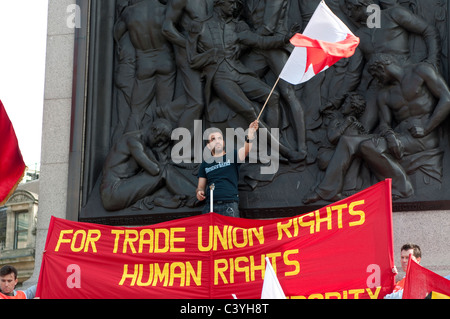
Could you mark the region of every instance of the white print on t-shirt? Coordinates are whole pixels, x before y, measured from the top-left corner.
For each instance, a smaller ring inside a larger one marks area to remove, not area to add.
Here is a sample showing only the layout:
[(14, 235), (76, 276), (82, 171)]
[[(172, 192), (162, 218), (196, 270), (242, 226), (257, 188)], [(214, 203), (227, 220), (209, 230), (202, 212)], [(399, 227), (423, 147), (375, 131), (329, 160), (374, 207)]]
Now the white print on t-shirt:
[(220, 168), (226, 167), (231, 165), (231, 161), (229, 160), (228, 160), (225, 162), (216, 164), (216, 165), (209, 167), (205, 168), (205, 171), (207, 174), (210, 173), (210, 172)]

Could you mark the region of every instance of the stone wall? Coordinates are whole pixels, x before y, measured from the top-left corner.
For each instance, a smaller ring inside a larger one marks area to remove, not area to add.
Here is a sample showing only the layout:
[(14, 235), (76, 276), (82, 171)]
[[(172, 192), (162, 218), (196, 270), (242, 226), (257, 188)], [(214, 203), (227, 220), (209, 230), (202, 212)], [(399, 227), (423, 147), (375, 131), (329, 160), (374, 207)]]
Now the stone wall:
[(74, 63), (73, 64), (75, 37), (75, 28), (68, 28), (67, 21), (68, 14), (67, 10), (68, 6), (77, 2), (74, 0), (49, 0), (47, 46), (45, 91), (44, 96), (43, 124), (41, 162), (40, 191), (40, 196), (38, 215), (36, 241), (36, 259), (34, 275), (25, 283), (31, 285), (37, 283), (50, 219), (52, 215), (59, 218), (66, 218), (68, 174), (71, 125), (72, 86)]

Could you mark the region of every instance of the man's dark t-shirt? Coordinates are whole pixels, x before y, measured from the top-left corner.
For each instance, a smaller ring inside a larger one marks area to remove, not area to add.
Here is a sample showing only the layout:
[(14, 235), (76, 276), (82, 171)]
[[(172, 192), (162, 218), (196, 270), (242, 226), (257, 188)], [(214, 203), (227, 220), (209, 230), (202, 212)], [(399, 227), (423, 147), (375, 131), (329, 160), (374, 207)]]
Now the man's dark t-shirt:
[(210, 202), (210, 185), (214, 183), (215, 187), (213, 195), (214, 201), (220, 200), (221, 201), (238, 201), (239, 198), (238, 191), (239, 173), (240, 163), (238, 163), (238, 152), (234, 150), (233, 158), (227, 158), (227, 154), (221, 157), (212, 157), (209, 161), (210, 163), (203, 161), (199, 169), (198, 178), (202, 177), (207, 179), (207, 186), (205, 190), (206, 201)]

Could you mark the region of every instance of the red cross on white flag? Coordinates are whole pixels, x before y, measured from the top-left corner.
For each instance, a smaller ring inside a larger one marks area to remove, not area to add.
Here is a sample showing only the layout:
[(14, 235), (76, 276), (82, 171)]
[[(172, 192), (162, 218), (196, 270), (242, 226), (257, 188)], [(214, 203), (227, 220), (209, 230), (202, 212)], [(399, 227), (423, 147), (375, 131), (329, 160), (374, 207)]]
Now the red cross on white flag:
[(292, 84), (299, 84), (307, 81), (319, 73), (327, 69), (341, 59), (351, 57), (354, 53), (360, 41), (351, 31), (329, 8), (323, 0), (318, 6), (314, 13), (303, 34), (296, 34), (290, 41), (295, 47), (292, 53), (280, 75), (280, 78)]

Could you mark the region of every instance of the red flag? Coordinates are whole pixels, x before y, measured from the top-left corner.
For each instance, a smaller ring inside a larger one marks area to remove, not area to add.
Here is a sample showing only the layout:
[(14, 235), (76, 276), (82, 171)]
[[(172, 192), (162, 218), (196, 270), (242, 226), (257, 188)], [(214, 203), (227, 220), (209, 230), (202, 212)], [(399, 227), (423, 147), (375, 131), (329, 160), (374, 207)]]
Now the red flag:
[(292, 84), (299, 84), (307, 81), (319, 73), (330, 67), (341, 59), (351, 57), (354, 53), (360, 41), (342, 21), (330, 10), (326, 4), (322, 1), (316, 9), (303, 34), (296, 34), (290, 41), (295, 47), (291, 55), (281, 73), (280, 78)]
[(21, 154), (16, 136), (11, 122), (1, 101), (0, 102), (0, 137), (1, 141), (0, 148), (0, 206), (4, 205), (12, 193), (13, 193), (23, 177), (26, 167)]
[(412, 262), (410, 255), (407, 271), (405, 279), (405, 283), (403, 295), (402, 299), (424, 299), (430, 292), (435, 292), (446, 295), (450, 295), (450, 280), (447, 279), (421, 266), (416, 262)]

